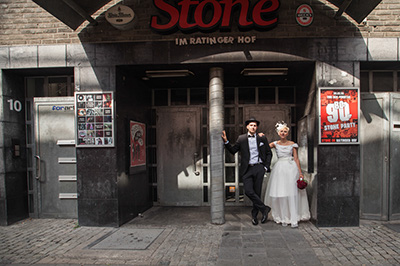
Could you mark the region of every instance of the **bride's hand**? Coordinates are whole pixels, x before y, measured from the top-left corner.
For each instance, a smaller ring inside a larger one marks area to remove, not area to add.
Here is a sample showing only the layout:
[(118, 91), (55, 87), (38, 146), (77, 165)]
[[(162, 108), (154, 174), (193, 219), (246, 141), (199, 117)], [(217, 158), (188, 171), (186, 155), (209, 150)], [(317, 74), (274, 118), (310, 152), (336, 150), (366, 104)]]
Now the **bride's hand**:
[(261, 132), (257, 134), (260, 136), (258, 137), (262, 137), (266, 135), (265, 134)]

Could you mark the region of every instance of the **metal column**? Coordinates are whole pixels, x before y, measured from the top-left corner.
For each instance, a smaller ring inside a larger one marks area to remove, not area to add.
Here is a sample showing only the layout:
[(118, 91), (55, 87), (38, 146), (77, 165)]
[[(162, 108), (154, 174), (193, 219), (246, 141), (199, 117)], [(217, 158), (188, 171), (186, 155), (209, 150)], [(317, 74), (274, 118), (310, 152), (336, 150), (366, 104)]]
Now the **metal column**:
[(211, 190), (211, 222), (214, 224), (225, 224), (224, 207), (224, 150), (223, 143), (221, 136), (224, 125), (224, 99), (223, 76), (223, 68), (211, 68), (210, 71), (209, 94), (209, 103), (210, 108), (209, 113), (209, 125), (210, 147), (210, 168)]

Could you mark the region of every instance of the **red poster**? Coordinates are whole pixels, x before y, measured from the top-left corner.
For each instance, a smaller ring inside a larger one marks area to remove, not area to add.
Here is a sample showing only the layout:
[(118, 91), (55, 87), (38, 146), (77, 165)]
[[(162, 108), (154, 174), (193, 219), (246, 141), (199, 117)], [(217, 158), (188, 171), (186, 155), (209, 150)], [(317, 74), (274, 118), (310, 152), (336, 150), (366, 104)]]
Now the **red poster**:
[(133, 167), (139, 166), (146, 165), (146, 139), (145, 141), (146, 133), (145, 124), (137, 122), (131, 121), (130, 122), (130, 166)]
[(359, 112), (359, 92), (358, 88), (320, 88), (320, 144), (358, 144), (359, 142), (358, 130)]

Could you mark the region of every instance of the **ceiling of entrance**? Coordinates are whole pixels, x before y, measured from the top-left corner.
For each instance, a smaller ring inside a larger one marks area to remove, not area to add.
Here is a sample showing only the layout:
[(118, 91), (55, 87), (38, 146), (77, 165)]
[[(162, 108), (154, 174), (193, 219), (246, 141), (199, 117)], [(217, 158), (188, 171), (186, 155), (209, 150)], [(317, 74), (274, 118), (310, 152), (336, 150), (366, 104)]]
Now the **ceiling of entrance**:
[[(251, 64), (235, 63), (220, 64), (219, 66), (223, 69), (223, 76), (224, 87), (285, 86), (301, 86), (298, 84), (304, 84), (309, 82), (314, 72), (315, 63), (310, 61), (308, 62), (271, 62), (267, 63), (257, 62), (252, 62)], [(180, 64), (178, 65), (147, 65), (119, 66), (118, 68), (126, 75), (142, 80), (145, 85), (152, 88), (180, 88), (209, 87), (210, 69), (216, 65), (210, 64)], [(165, 71), (182, 73), (178, 71), (188, 71), (190, 75), (179, 77), (163, 76), (165, 77), (152, 77), (146, 76), (146, 71)], [(251, 70), (267, 70), (286, 69), (286, 73), (281, 73), (266, 75), (244, 75), (244, 69)]]
[[(93, 24), (98, 23), (90, 16), (106, 4), (110, 2), (110, 0), (67, 0), (32, 0), (72, 29), (75, 30), (86, 20)], [(335, 16), (340, 16), (345, 13), (352, 17), (356, 22), (361, 23), (368, 15), (382, 0), (327, 0), (331, 3), (339, 8)]]

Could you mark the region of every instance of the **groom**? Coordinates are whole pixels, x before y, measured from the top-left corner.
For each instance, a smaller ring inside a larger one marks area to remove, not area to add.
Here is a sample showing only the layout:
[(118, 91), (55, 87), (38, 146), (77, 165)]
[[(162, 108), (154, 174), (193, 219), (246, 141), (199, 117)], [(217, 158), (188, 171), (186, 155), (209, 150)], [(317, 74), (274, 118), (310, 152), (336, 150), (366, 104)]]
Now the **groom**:
[(225, 131), (222, 132), (222, 138), (225, 144), (226, 149), (231, 153), (234, 154), (239, 151), (241, 152), (241, 160), (239, 173), (243, 181), (246, 196), (253, 202), (252, 217), (252, 224), (257, 226), (258, 222), (257, 217), (259, 210), (262, 214), (261, 224), (267, 221), (268, 214), (271, 209), (262, 202), (261, 197), (261, 192), (265, 171), (270, 172), (270, 166), (272, 157), (272, 153), (267, 139), (265, 136), (259, 137), (256, 132), (260, 122), (254, 118), (251, 118), (245, 122), (247, 133), (239, 136), (235, 144), (231, 145), (227, 139)]

